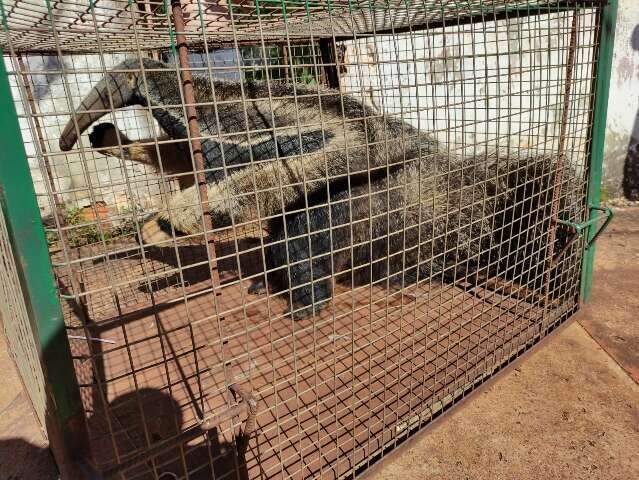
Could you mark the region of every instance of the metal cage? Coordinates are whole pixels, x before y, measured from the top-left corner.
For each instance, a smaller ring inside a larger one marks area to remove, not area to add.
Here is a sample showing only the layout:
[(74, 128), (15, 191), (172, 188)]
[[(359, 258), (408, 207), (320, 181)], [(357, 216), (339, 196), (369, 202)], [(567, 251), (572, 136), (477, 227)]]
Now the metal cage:
[(5, 156), (0, 165), (4, 221), (0, 226), (3, 320), (11, 349), (64, 476), (68, 478), (339, 478), (355, 476), (460, 400), (574, 314), (588, 295), (597, 228), (611, 212), (598, 208), (604, 129), (617, 2), (606, 0), (447, 0), (397, 1), (285, 0), (55, 1), (2, 0), (4, 62), (0, 78)]

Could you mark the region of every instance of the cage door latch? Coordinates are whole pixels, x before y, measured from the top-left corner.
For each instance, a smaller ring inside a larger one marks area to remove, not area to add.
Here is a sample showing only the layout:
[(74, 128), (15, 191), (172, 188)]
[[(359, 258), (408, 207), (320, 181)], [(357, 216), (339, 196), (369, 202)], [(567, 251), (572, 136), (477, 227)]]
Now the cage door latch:
[[(590, 227), (597, 224), (604, 218), (604, 221), (594, 234), (591, 239), (586, 241), (585, 250), (589, 249), (595, 242), (602, 232), (606, 229), (613, 218), (614, 214), (612, 209), (608, 207), (589, 205), (590, 218), (582, 223), (577, 223), (566, 220), (557, 219), (557, 223), (567, 226), (573, 230), (575, 239), (579, 236), (589, 231)], [(598, 215), (592, 215), (592, 211), (603, 212)]]

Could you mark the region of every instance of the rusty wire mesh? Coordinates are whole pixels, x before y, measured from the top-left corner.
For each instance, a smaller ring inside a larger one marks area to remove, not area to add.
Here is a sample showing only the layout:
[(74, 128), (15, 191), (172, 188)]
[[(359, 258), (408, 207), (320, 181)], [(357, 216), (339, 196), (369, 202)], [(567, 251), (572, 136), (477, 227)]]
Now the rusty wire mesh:
[(39, 359), (39, 354), (32, 325), (29, 319), (11, 246), (3, 212), (0, 210), (0, 323), (7, 342), (8, 347), (17, 368), (39, 424), (44, 427), (47, 401), (45, 387), (44, 374)]
[[(552, 219), (583, 221), (597, 35), (596, 2), (272, 2), (184, 2), (188, 71), (195, 77), (195, 102), (187, 101), (182, 80), (187, 68), (180, 60), (169, 3), (100, 1), (87, 6), (68, 1), (40, 4), (18, 0), (4, 2), (5, 30), (3, 44), (44, 221), (84, 405), (94, 465), (117, 478), (313, 478), (353, 476), (468, 393), (577, 309), (582, 245)], [(109, 71), (131, 73), (151, 91), (166, 82), (177, 87), (178, 102), (138, 101), (134, 107), (114, 108), (119, 89), (103, 92), (100, 122), (117, 125), (108, 157), (89, 127), (67, 152), (58, 144), (69, 121), (74, 131), (83, 112), (82, 99)], [(243, 216), (213, 217), (209, 226), (201, 197), (170, 212), (163, 239), (142, 238), (149, 221), (184, 189), (195, 189), (204, 176), (211, 185), (239, 172), (253, 181), (240, 194), (229, 189), (224, 200), (248, 206)], [(238, 447), (248, 410), (228, 410), (247, 403), (233, 396), (230, 385), (252, 392), (258, 403), (255, 430), (245, 449)], [(315, 172), (276, 178), (268, 166), (301, 159)], [(199, 213), (197, 225), (185, 233), (170, 224), (187, 207)], [(165, 131), (156, 121), (168, 111), (183, 128), (179, 133)], [(280, 203), (262, 215), (258, 195), (274, 191)], [(134, 150), (161, 158), (157, 169), (131, 158)], [(195, 106), (200, 134), (186, 128), (189, 107)], [(364, 134), (335, 143), (353, 124)], [(289, 124), (273, 125), (278, 109), (289, 112)], [(228, 98), (205, 98), (214, 89), (234, 91)], [(188, 169), (170, 169), (172, 155), (183, 159)], [(344, 156), (346, 169), (330, 170), (327, 164)], [(142, 57), (163, 61), (140, 67)], [(358, 158), (369, 168), (354, 172)], [(139, 59), (122, 71), (124, 59)], [(221, 125), (237, 114), (235, 126)]]

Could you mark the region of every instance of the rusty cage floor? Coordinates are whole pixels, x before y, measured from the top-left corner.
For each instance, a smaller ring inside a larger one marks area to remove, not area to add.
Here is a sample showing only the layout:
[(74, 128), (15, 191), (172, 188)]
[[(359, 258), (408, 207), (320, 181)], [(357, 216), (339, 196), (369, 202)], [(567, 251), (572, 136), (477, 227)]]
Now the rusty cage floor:
[[(95, 461), (101, 470), (187, 430), (194, 432), (189, 439), (115, 478), (338, 478), (364, 465), (370, 458), (424, 422), (539, 338), (544, 308), (483, 290), (466, 291), (454, 286), (436, 282), (395, 291), (377, 285), (351, 289), (338, 285), (331, 305), (315, 318), (295, 322), (286, 316), (287, 302), (278, 296), (248, 293), (248, 281), (239, 282), (232, 241), (216, 238), (217, 257), (229, 256), (217, 264), (222, 286), (214, 296), (204, 246), (181, 245), (178, 259), (173, 248), (141, 250), (132, 240), (119, 242), (117, 255), (74, 262), (73, 275), (63, 268), (56, 271), (61, 292), (69, 294), (74, 284), (88, 294), (79, 300), (68, 294), (63, 303)], [(232, 443), (245, 417), (236, 419), (208, 432), (199, 431), (199, 419), (220, 413), (232, 402), (227, 387), (232, 382), (254, 392), (259, 402), (256, 433), (252, 437), (244, 460), (238, 457)], [(249, 249), (239, 256), (242, 278), (260, 273), (259, 249)], [(82, 247), (77, 258), (91, 257), (91, 247)], [(555, 308), (548, 320), (556, 321), (561, 313)]]

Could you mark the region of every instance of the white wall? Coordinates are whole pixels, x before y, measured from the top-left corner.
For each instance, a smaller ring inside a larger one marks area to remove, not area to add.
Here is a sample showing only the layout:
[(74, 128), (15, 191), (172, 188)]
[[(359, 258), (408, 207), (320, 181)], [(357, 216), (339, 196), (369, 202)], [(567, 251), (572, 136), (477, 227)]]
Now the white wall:
[(626, 195), (635, 200), (639, 200), (639, 21), (639, 2), (635, 0), (620, 0), (615, 35), (615, 45), (607, 121), (603, 184), (605, 195), (612, 197), (621, 196), (624, 192), (624, 182), (626, 186)]
[[(507, 22), (476, 24), (415, 33), (346, 42), (347, 71), (341, 80), (344, 91), (361, 97), (379, 109), (398, 115), (422, 129), (434, 132), (444, 142), (467, 153), (500, 147), (537, 148), (544, 145), (556, 150), (558, 142), (566, 58), (564, 47), (568, 44), (571, 18), (568, 13), (528, 19), (512, 19)], [(65, 89), (70, 89), (74, 108), (102, 75), (98, 73), (73, 73), (91, 68), (97, 70), (103, 67), (97, 56), (75, 55), (63, 59), (68, 75), (61, 76), (59, 60), (45, 57), (27, 57), (27, 68), (33, 72), (34, 93), (58, 191), (64, 192), (63, 199), (73, 205), (83, 206), (90, 202), (89, 191), (112, 206), (129, 206), (133, 202), (147, 208), (157, 194), (157, 182), (143, 168), (96, 154), (60, 153), (57, 142), (70, 110)], [(620, 0), (607, 134), (604, 185), (609, 196), (621, 193), (624, 168), (629, 147), (635, 162), (639, 163), (639, 116), (639, 1)], [(587, 66), (595, 29), (591, 16), (579, 16), (581, 34), (578, 39), (577, 64), (574, 75), (572, 120), (583, 119), (588, 107), (589, 74)], [(43, 214), (48, 213), (51, 204), (46, 195), (43, 164), (21, 104), (17, 101), (26, 146)], [(156, 127), (145, 111), (118, 112), (117, 123), (132, 139), (149, 136)], [(584, 130), (570, 132), (567, 147), (574, 165), (579, 167), (585, 148)], [(134, 198), (130, 198), (124, 182), (125, 169), (134, 186)], [(214, 62), (232, 63), (234, 56), (225, 51)], [(106, 55), (107, 68), (119, 62), (123, 55)], [(637, 190), (639, 195), (639, 170), (637, 166)], [(15, 98), (19, 94), (13, 77)], [(89, 145), (85, 134), (83, 143)], [(114, 121), (106, 116), (103, 121)]]
[[(404, 116), (409, 118), (408, 109), (418, 110), (422, 128), (436, 129), (441, 140), (465, 141), (469, 145), (503, 144), (506, 139), (501, 138), (508, 129), (517, 135), (509, 139), (522, 148), (558, 136), (560, 93), (552, 83), (561, 79), (562, 68), (548, 67), (566, 59), (542, 54), (547, 29), (562, 29), (562, 33), (551, 36), (551, 47), (567, 43), (568, 19), (555, 16), (549, 20), (531, 23), (523, 20), (518, 30), (516, 21), (505, 31), (503, 25), (495, 35), (493, 22), (486, 24), (487, 32), (475, 31), (470, 27), (448, 28), (446, 33), (429, 32), (428, 37), (417, 33), (398, 35), (398, 46), (394, 45), (392, 36), (375, 42), (364, 40), (348, 43), (346, 61), (352, 64), (344, 80), (345, 91), (366, 96), (370, 103), (390, 112), (401, 114), (400, 104), (404, 104)], [(635, 0), (619, 0), (605, 148), (603, 188), (604, 196), (613, 198), (625, 194), (639, 201), (639, 2)], [(519, 81), (536, 83), (541, 89), (536, 98), (517, 98), (517, 92), (521, 90)], [(511, 69), (511, 80), (502, 79), (497, 86), (481, 69), (487, 67), (495, 70), (499, 64), (502, 74)], [(409, 63), (398, 73), (393, 61), (396, 54), (405, 59), (412, 59), (411, 44), (415, 47), (415, 69)], [(513, 109), (522, 108), (523, 112), (505, 121), (499, 121), (498, 109), (507, 110), (509, 98)], [(576, 83), (574, 93), (587, 92), (588, 81)], [(487, 54), (501, 54), (501, 58), (489, 57), (473, 62), (471, 56)], [(463, 105), (464, 117), (462, 121), (462, 106), (453, 104), (462, 95), (468, 99)], [(587, 34), (578, 40), (582, 47), (593, 41)], [(418, 78), (419, 88), (406, 87), (412, 77)], [(547, 72), (543, 77), (530, 71), (531, 65)], [(483, 101), (480, 97), (500, 93), (501, 98)], [(536, 52), (533, 56), (517, 54), (517, 49)], [(580, 26), (590, 30), (595, 26), (585, 20)], [(588, 77), (588, 73), (578, 67), (577, 76)], [(586, 111), (586, 102), (577, 104), (578, 110)], [(476, 46), (475, 51), (469, 46), (474, 37)], [(578, 153), (583, 152), (583, 144), (578, 142)], [(468, 125), (462, 134), (460, 125), (464, 123)], [(362, 66), (353, 65), (359, 61), (369, 64)], [(587, 57), (581, 56), (578, 65)], [(581, 55), (589, 50), (583, 47)], [(549, 121), (548, 129), (542, 124)], [(487, 104), (493, 111), (486, 111)]]
[[(441, 141), (453, 146), (464, 145), (460, 150), (469, 155), (488, 149), (511, 147), (525, 149), (558, 148), (568, 48), (570, 37), (572, 13), (565, 13), (450, 27), (406, 34), (347, 42), (345, 62), (349, 64), (342, 82), (344, 91), (365, 97), (369, 103), (383, 111), (401, 116), (422, 129), (435, 132)], [(576, 62), (573, 74), (571, 124), (585, 119), (588, 111), (588, 92), (591, 76), (587, 63), (594, 41), (594, 20), (592, 15), (579, 15)], [(584, 132), (575, 129), (566, 133), (570, 138), (566, 146), (574, 166), (583, 161), (585, 144)]]
[[(99, 71), (104, 68), (98, 55), (65, 56), (61, 61), (56, 57), (32, 56), (23, 57), (29, 80), (36, 116), (31, 116), (31, 107), (26, 99), (26, 90), (19, 90), (19, 79), (14, 73), (10, 78), (26, 151), (28, 157), (38, 201), (43, 215), (50, 213), (52, 204), (44, 179), (46, 175), (45, 158), (49, 163), (54, 181), (55, 189), (68, 206), (86, 206), (92, 199), (106, 201), (109, 205), (122, 207), (131, 203), (124, 180), (125, 176), (124, 164), (116, 159), (97, 154), (75, 151), (62, 153), (58, 145), (60, 135), (65, 126), (72, 108), (76, 108), (84, 96), (102, 77)], [(117, 113), (115, 122), (122, 129), (130, 133), (134, 138), (151, 136), (154, 122), (145, 111), (138, 109), (128, 109)], [(151, 192), (136, 185), (133, 202), (144, 204)], [(107, 69), (123, 60), (124, 55), (105, 55), (103, 59)], [(139, 167), (127, 165), (127, 174), (134, 178), (144, 174), (144, 170)], [(4, 58), (8, 71), (15, 71), (10, 59)], [(86, 132), (81, 139), (85, 148), (90, 146)], [(108, 115), (101, 120), (114, 122), (114, 118)], [(66, 73), (61, 73), (63, 64)]]
[[(66, 55), (61, 60), (56, 56), (23, 56), (36, 111), (36, 117), (31, 115), (24, 88), (21, 95), (19, 83), (24, 81), (13, 73), (18, 68), (5, 56), (5, 65), (9, 72), (13, 95), (20, 120), (22, 134), (38, 200), (43, 216), (50, 214), (52, 206), (52, 197), (47, 193), (45, 159), (50, 165), (56, 191), (68, 207), (82, 207), (90, 204), (92, 200), (101, 200), (114, 209), (131, 208), (134, 204), (144, 209), (152, 207), (160, 192), (158, 180), (153, 171), (142, 166), (99, 154), (78, 150), (78, 144), (72, 152), (61, 152), (58, 143), (61, 133), (70, 117), (70, 111), (76, 108), (89, 91), (103, 76), (102, 72), (116, 65), (126, 57), (121, 54), (104, 54), (101, 60), (99, 55)], [(105, 116), (99, 122), (113, 122), (132, 139), (148, 138), (162, 133), (146, 108), (127, 108)], [(211, 65), (231, 67), (237, 64), (234, 50), (224, 49), (211, 54)], [(91, 147), (88, 138), (90, 127), (81, 138), (83, 150)], [(219, 76), (226, 78), (236, 78), (239, 72), (222, 71)], [(196, 66), (202, 63), (202, 55), (192, 55), (192, 64)], [(37, 134), (36, 120), (40, 128)], [(44, 143), (45, 155), (40, 141)]]

